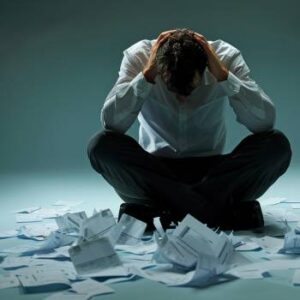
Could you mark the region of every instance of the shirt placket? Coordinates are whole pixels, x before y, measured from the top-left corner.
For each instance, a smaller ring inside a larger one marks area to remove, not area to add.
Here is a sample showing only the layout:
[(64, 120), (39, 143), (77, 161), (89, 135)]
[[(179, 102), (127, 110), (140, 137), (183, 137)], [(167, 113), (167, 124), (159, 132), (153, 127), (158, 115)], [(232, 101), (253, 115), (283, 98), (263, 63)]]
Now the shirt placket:
[(185, 118), (186, 116), (184, 104), (183, 103), (179, 105), (179, 134), (178, 138), (179, 152), (178, 154), (183, 151), (183, 150), (185, 146)]

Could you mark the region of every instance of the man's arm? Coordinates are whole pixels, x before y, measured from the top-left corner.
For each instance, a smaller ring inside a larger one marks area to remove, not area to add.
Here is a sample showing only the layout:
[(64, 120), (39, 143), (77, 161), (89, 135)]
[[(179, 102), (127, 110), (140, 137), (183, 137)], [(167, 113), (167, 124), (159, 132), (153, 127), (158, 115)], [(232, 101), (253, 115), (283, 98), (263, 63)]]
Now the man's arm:
[(271, 100), (249, 75), (250, 71), (238, 48), (225, 64), (220, 60), (212, 47), (204, 36), (198, 33), (194, 33), (195, 39), (202, 45), (208, 56), (208, 68), (218, 81), (218, 83), (225, 93), (229, 98), (229, 102), (235, 113), (238, 122), (246, 126), (253, 133), (265, 131), (273, 129), (274, 127), (276, 113), (275, 112), (275, 106)]
[(119, 77), (111, 90), (108, 94), (101, 110), (101, 122), (104, 128), (114, 130), (123, 133), (125, 133), (134, 122), (147, 96), (150, 92), (153, 84), (147, 81), (142, 71), (142, 63), (139, 58), (138, 54), (133, 56), (133, 53), (125, 51), (122, 53), (124, 54), (119, 71)]
[(170, 30), (161, 33), (156, 42), (152, 47), (150, 53), (150, 57), (148, 58), (142, 53), (140, 52), (141, 42), (139, 42), (128, 49), (134, 49), (133, 51), (129, 51), (129, 53), (125, 50), (119, 73), (119, 78), (105, 100), (104, 105), (101, 111), (101, 120), (102, 124), (105, 129), (111, 129), (122, 133), (126, 132), (133, 123), (141, 109), (145, 100), (149, 94), (155, 82), (155, 78), (157, 74), (156, 65), (156, 54), (158, 49), (167, 39), (174, 30)]
[(276, 114), (275, 106), (270, 98), (250, 76), (250, 70), (243, 58), (241, 53), (237, 50), (230, 60), (228, 66), (229, 71), (227, 80), (220, 82), (219, 83), (225, 90), (229, 98), (229, 102), (235, 113), (237, 121), (247, 127), (250, 131), (254, 133), (266, 131), (273, 129), (275, 124)]

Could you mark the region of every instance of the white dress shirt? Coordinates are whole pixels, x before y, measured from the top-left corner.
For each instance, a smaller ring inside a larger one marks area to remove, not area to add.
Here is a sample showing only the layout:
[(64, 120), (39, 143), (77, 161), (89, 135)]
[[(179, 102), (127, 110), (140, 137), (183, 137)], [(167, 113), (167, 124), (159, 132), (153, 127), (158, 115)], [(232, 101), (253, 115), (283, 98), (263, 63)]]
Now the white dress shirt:
[(219, 58), (229, 70), (229, 74), (226, 80), (218, 82), (209, 70), (205, 69), (201, 82), (192, 92), (184, 103), (178, 101), (174, 92), (169, 91), (159, 75), (155, 78), (155, 84), (148, 82), (143, 75), (142, 71), (148, 60), (152, 45), (157, 41), (144, 39), (124, 50), (118, 79), (106, 98), (101, 113), (101, 121), (104, 128), (114, 130), (118, 132), (125, 133), (137, 118), (139, 122), (139, 144), (148, 152), (156, 156), (175, 157), (208, 156), (223, 153), (226, 138), (225, 117), (224, 108), (227, 100), (233, 109), (238, 122), (246, 126), (251, 132), (255, 133), (273, 129), (275, 120), (275, 108), (272, 101), (249, 75), (250, 71), (239, 50), (230, 44), (222, 40), (208, 41), (213, 47)]

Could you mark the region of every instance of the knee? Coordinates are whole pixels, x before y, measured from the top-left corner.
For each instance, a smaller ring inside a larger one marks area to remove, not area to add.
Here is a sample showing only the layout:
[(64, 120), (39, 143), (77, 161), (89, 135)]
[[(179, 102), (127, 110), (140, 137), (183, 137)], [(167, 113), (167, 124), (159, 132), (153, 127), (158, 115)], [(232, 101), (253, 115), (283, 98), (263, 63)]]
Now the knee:
[(285, 164), (289, 165), (292, 155), (292, 152), (290, 143), (288, 139), (284, 133), (277, 129), (272, 130), (264, 133), (260, 133), (264, 136), (263, 143), (263, 150), (264, 148), (263, 155), (262, 155), (264, 160), (273, 164), (282, 163), (287, 163)]
[(97, 161), (105, 159), (105, 160), (109, 159), (109, 157), (113, 156), (114, 153), (119, 140), (125, 135), (123, 134), (109, 130), (104, 130), (102, 131), (97, 133), (93, 136), (91, 138), (88, 143), (87, 150), (87, 154), (91, 162), (97, 160)]

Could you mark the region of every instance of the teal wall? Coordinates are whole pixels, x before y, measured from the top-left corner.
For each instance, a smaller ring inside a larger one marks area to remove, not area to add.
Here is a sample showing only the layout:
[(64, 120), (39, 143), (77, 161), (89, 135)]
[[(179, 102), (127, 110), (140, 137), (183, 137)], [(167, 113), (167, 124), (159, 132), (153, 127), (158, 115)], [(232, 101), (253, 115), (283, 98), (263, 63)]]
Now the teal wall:
[[(1, 136), (0, 153), (0, 172), (20, 172), (40, 170), (86, 170), (90, 168), (86, 155), (86, 144), (90, 136), (101, 128), (99, 120), (100, 109), (106, 96), (117, 78), (117, 74), (122, 56), (122, 50), (138, 40), (146, 38), (151, 39), (156, 38), (160, 32), (177, 27), (188, 27), (203, 34), (210, 40), (221, 38), (231, 43), (240, 49), (252, 71), (252, 76), (271, 97), (277, 108), (277, 128), (281, 129), (290, 138), (294, 152), (292, 163), (295, 167), (300, 159), (299, 122), (299, 73), (300, 67), (299, 56), (300, 50), (299, 31), (299, 5), (297, 0), (273, 1), (254, 0), (250, 1), (234, 0), (209, 1), (205, 0), (186, 1), (138, 0), (130, 1), (26, 0), (0, 0), (0, 132)], [(232, 112), (228, 108), (228, 124), (229, 134), (226, 148), (229, 152), (248, 131), (236, 123)], [(130, 134), (137, 137), (136, 123), (130, 130)]]

